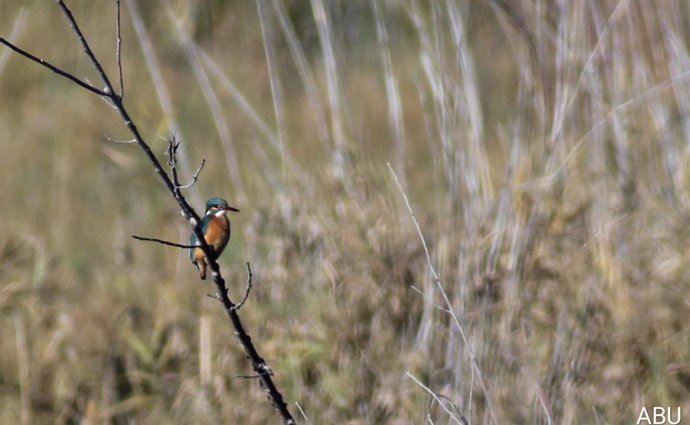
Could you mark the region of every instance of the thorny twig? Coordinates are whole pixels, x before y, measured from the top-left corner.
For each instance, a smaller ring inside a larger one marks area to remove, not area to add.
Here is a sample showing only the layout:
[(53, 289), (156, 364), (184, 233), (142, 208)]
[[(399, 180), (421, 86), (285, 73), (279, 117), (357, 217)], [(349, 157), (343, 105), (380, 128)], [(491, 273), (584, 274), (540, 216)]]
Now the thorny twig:
[(253, 368), (261, 377), (262, 388), (266, 391), (270, 400), (281, 416), (285, 424), (292, 424), (296, 423), (289, 411), (281, 393), (277, 389), (272, 379), (272, 373), (265, 361), (258, 353), (250, 337), (245, 330), (236, 310), (235, 305), (227, 295), (227, 286), (220, 272), (220, 268), (214, 258), (212, 249), (206, 242), (200, 228), (201, 219), (181, 193), (181, 186), (176, 178), (172, 180), (138, 130), (123, 103), (122, 92), (118, 94), (115, 90), (107, 74), (86, 40), (71, 11), (63, 0), (56, 0), (58, 5), (62, 10), (79, 41), (85, 54), (98, 73), (104, 85), (102, 90), (84, 81), (48, 62), (20, 48), (1, 36), (0, 42), (14, 51), (31, 60), (68, 79), (83, 88), (97, 95), (110, 101), (131, 133), (136, 143), (142, 150), (156, 172), (178, 204), (184, 218), (188, 220), (190, 225), (206, 256), (206, 261), (211, 271), (212, 278), (217, 288), (218, 295)]

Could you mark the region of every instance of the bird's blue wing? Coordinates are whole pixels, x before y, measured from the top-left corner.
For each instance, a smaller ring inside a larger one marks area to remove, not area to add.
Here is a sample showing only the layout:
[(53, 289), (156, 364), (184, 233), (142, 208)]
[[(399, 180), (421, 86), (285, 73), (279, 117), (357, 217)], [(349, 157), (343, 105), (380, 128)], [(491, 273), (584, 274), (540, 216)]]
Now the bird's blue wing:
[[(190, 245), (192, 246), (197, 245), (197, 239), (195, 234), (193, 232), (190, 239)], [(194, 254), (195, 248), (190, 248), (189, 251), (189, 255), (190, 259), (194, 264)]]
[[(209, 221), (209, 217), (204, 217), (201, 222), (201, 226), (200, 224), (202, 234), (205, 234), (207, 230)], [(198, 240), (193, 231), (192, 234), (190, 238), (190, 245), (193, 246), (198, 245)], [(195, 262), (194, 253), (196, 248), (190, 248), (189, 250), (189, 254), (191, 262), (193, 263)]]

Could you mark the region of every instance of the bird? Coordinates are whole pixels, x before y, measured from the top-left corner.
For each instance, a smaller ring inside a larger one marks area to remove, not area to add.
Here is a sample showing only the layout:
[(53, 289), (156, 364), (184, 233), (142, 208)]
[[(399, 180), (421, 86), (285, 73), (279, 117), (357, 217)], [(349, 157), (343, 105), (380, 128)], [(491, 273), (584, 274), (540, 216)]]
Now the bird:
[[(228, 205), (227, 200), (217, 197), (212, 197), (206, 203), (205, 215), (201, 221), (200, 228), (206, 242), (212, 249), (211, 255), (214, 261), (218, 258), (226, 246), (230, 238), (231, 232), (231, 227), (230, 222), (226, 214), (227, 211), (239, 212), (239, 209)], [(197, 268), (200, 274), (200, 279), (205, 280), (207, 267), (206, 259), (204, 251), (199, 247), (199, 241), (193, 232), (190, 241), (190, 249), (189, 253), (191, 261)]]

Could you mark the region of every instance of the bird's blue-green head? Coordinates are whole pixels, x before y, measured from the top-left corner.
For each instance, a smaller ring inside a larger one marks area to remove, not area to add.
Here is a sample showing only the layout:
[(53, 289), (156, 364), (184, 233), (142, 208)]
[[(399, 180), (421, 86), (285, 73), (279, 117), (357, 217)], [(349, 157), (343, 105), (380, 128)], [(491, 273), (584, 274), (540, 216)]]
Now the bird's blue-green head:
[(206, 209), (205, 213), (206, 215), (219, 213), (223, 213), (227, 211), (232, 211), (239, 212), (239, 209), (235, 208), (236, 207), (229, 206), (227, 201), (218, 197), (214, 197), (209, 199), (206, 203)]

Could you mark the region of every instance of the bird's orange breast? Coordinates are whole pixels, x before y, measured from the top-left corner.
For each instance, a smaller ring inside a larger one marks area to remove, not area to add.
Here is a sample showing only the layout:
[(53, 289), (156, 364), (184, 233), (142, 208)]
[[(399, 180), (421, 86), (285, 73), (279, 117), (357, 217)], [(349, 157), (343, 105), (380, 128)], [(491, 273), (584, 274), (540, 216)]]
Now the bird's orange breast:
[[(224, 216), (219, 217), (215, 216), (204, 218), (209, 221), (203, 225), (204, 229), (204, 238), (207, 244), (213, 248), (214, 256), (217, 259), (227, 244), (230, 237), (230, 224), (228, 218)], [(196, 247), (193, 252), (193, 262), (198, 264), (203, 263), (205, 264), (205, 255), (202, 249)]]
[(213, 216), (208, 224), (208, 227), (204, 236), (207, 243), (213, 247), (217, 256), (225, 248), (230, 236), (230, 223), (226, 216), (219, 217)]

